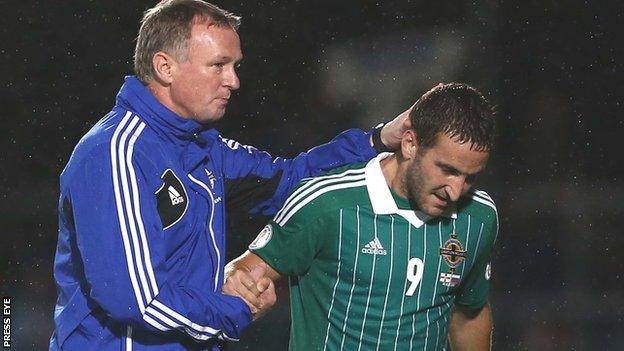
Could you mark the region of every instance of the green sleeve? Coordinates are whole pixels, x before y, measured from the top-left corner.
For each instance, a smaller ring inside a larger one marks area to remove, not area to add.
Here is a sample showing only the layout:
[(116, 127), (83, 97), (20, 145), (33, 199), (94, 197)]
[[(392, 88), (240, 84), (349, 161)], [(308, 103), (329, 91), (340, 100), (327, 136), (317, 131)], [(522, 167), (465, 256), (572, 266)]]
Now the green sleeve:
[(321, 229), (322, 216), (317, 209), (319, 205), (316, 200), (300, 209), (284, 223), (279, 224), (273, 221), (268, 224), (249, 247), (250, 251), (261, 257), (265, 262), (282, 275), (302, 275), (307, 271), (317, 253), (321, 250), (325, 231)]
[(456, 298), (455, 303), (472, 309), (478, 309), (484, 306), (488, 302), (490, 286), (491, 268), (491, 256), (498, 229), (498, 220), (495, 213), (491, 216), (491, 220), (484, 224), (482, 236), (482, 241), (479, 246), (476, 255), (475, 261), (469, 272), (467, 277)]

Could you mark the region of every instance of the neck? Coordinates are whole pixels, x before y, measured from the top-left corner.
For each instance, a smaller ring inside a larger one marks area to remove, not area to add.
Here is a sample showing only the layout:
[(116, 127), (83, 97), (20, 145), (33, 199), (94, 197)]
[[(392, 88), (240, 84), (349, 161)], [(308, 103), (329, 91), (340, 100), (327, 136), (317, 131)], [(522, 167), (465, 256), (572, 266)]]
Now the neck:
[(158, 101), (170, 110), (180, 117), (185, 119), (189, 119), (186, 113), (174, 103), (171, 97), (170, 91), (169, 87), (163, 85), (155, 79), (153, 79), (146, 85), (147, 89), (151, 92)]
[(386, 182), (391, 189), (398, 195), (404, 198), (407, 198), (407, 191), (405, 186), (404, 175), (406, 171), (406, 163), (399, 159), (400, 157), (396, 153), (380, 161), (380, 165), (385, 178)]

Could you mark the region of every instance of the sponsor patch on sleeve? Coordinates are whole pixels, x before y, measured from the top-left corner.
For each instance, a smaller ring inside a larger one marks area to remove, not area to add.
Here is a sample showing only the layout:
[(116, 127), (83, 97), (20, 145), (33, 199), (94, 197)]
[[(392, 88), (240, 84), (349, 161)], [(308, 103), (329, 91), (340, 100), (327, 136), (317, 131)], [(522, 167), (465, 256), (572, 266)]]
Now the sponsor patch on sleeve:
[(249, 245), (249, 250), (254, 250), (259, 249), (265, 246), (270, 240), (272, 236), (272, 229), (271, 225), (266, 225), (260, 232), (257, 236), (255, 240)]

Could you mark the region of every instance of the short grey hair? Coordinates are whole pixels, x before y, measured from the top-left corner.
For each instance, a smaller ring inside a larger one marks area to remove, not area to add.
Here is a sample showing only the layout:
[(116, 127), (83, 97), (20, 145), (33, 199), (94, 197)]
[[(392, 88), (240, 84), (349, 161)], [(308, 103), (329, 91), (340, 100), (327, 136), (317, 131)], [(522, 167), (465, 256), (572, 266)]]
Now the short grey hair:
[(224, 10), (213, 4), (198, 0), (163, 0), (155, 6), (145, 11), (137, 38), (134, 57), (134, 72), (145, 85), (153, 79), (155, 74), (152, 62), (154, 55), (159, 51), (165, 52), (180, 60), (186, 60), (188, 52), (188, 41), (191, 36), (191, 28), (194, 23), (205, 21), (217, 26), (230, 27), (236, 31), (241, 24), (241, 17)]

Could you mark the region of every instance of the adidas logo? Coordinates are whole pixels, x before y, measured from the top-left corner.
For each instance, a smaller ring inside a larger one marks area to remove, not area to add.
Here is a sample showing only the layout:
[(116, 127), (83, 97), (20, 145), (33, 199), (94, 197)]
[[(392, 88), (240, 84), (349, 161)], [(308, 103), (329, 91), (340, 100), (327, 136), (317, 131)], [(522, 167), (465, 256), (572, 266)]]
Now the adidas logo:
[(185, 201), (184, 200), (184, 199), (180, 194), (173, 186), (169, 186), (168, 188), (168, 192), (171, 202), (172, 205), (177, 205)]
[(383, 255), (387, 255), (387, 252), (383, 247), (381, 243), (378, 238), (375, 238), (367, 244), (361, 249), (361, 252), (366, 254)]

